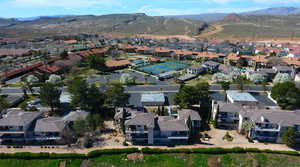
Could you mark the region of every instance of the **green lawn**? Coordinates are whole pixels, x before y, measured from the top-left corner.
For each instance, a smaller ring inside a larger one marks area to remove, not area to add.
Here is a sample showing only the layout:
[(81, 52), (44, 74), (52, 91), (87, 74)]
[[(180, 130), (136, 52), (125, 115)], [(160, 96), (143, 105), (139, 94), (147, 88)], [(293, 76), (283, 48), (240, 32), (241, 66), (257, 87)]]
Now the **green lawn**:
[(128, 160), (126, 154), (121, 154), (103, 155), (93, 159), (85, 160), (76, 159), (74, 160), (25, 160), (3, 159), (0, 160), (0, 166), (11, 167), (59, 167), (62, 162), (67, 166), (64, 167), (78, 167), (87, 165), (91, 167), (112, 167), (110, 166), (119, 167), (160, 167), (181, 167), (185, 166), (190, 167), (234, 167), (238, 166), (243, 167), (251, 167), (255, 166), (268, 167), (300, 167), (300, 157), (294, 156), (272, 154), (256, 153), (248, 153), (246, 154), (224, 154), (220, 155), (198, 154), (148, 154), (144, 155), (144, 159), (141, 161), (132, 161)]

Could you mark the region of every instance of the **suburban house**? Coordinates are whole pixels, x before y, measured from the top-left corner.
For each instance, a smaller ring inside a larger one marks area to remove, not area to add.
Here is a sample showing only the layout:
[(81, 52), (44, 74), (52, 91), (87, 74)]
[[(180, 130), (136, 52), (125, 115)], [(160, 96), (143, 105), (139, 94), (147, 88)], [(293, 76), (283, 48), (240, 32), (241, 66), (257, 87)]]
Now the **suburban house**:
[(218, 68), (220, 64), (220, 63), (212, 61), (207, 61), (203, 63), (203, 65), (207, 70), (208, 72), (213, 73), (218, 72)]
[(293, 67), (287, 66), (276, 66), (272, 68), (278, 73), (286, 73), (290, 75), (291, 77), (295, 76), (295, 69)]
[(191, 110), (179, 110), (177, 116), (158, 116), (151, 112), (148, 112), (144, 110), (139, 110), (127, 108), (118, 109), (114, 118), (117, 125), (120, 125), (121, 122), (124, 121), (125, 131), (125, 135), (126, 141), (131, 143), (134, 145), (165, 145), (188, 144), (191, 134), (196, 134), (199, 130), (201, 126), (201, 118), (197, 111)]
[(187, 67), (187, 72), (188, 74), (192, 74), (197, 75), (202, 74), (206, 72), (206, 69), (202, 66), (192, 66), (188, 68)]
[(87, 117), (88, 113), (84, 111), (78, 110), (80, 111), (73, 111), (69, 113), (63, 117), (43, 117), (43, 112), (26, 112), (22, 110), (18, 109), (11, 109), (5, 114), (4, 114), (0, 120), (0, 143), (23, 143), (34, 142), (52, 144), (63, 144), (64, 142), (62, 136), (65, 130), (67, 130), (69, 126), (72, 126), (72, 123), (79, 118), (83, 119)]
[(62, 134), (64, 130), (66, 127), (66, 122), (62, 119), (58, 117), (47, 117), (49, 118), (45, 118), (39, 119), (36, 121), (36, 124), (34, 130), (35, 141), (42, 142), (51, 142), (57, 144), (63, 143)]
[(249, 137), (253, 140), (257, 140), (261, 142), (269, 142), (282, 143), (282, 136), (284, 132), (289, 128), (287, 127), (295, 127), (297, 131), (296, 140), (299, 144), (300, 142), (300, 112), (298, 111), (285, 111), (277, 109), (246, 109), (240, 113), (239, 118), (239, 127), (238, 129), (240, 133), (242, 130), (243, 123), (247, 122), (252, 122), (253, 126), (249, 132)]
[(239, 114), (243, 109), (241, 105), (240, 104), (223, 102), (221, 101), (213, 101), (212, 110), (212, 119), (216, 121), (217, 121), (217, 126), (218, 128), (231, 129), (237, 129), (239, 121)]
[(42, 114), (41, 112), (27, 112), (20, 110), (11, 110), (6, 114), (2, 115), (2, 117), (0, 120), (0, 139), (1, 143), (10, 142), (27, 142), (31, 140), (34, 136), (33, 129), (32, 131), (32, 126), (34, 126), (37, 119), (41, 118)]

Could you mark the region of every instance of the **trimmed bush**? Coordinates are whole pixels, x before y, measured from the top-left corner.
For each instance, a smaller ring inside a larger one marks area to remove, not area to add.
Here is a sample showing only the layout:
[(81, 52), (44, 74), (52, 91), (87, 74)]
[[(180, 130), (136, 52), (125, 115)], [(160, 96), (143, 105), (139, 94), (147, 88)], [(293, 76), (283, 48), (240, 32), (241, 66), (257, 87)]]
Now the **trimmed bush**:
[(89, 152), (87, 155), (88, 158), (92, 158), (97, 157), (104, 154), (122, 154), (127, 153), (127, 154), (139, 152), (138, 148), (127, 148), (123, 149), (110, 149), (96, 150)]

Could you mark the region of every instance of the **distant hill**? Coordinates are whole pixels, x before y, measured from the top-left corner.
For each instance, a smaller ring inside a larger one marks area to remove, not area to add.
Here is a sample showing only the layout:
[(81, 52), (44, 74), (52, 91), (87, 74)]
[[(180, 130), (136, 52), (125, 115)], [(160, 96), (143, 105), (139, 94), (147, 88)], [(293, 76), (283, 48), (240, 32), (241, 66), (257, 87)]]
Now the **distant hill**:
[(196, 35), (208, 25), (203, 22), (194, 20), (160, 17), (153, 17), (142, 14), (114, 14), (110, 15), (95, 16), (93, 15), (58, 17), (42, 17), (36, 20), (22, 21), (7, 19), (0, 20), (0, 37), (25, 37), (30, 38), (55, 35), (85, 33), (109, 33), (132, 34), (142, 34), (165, 35)]
[(223, 20), (210, 25), (210, 27), (214, 27), (216, 29), (210, 28), (212, 30), (208, 32), (202, 32), (205, 33), (210, 34), (210, 37), (225, 38), (253, 38), (251, 39), (266, 38), (271, 39), (278, 38), (290, 38), (295, 37), (300, 38), (300, 15), (284, 15), (280, 16), (262, 15), (245, 15), (231, 14), (226, 16)]
[(247, 12), (242, 13), (240, 14), (247, 15), (269, 15), (278, 16), (285, 15), (300, 14), (300, 8), (290, 7), (279, 7), (277, 8), (270, 8), (259, 10)]
[(198, 20), (208, 22), (212, 22), (221, 20), (229, 14), (225, 13), (205, 13), (207, 14), (203, 14), (189, 15), (181, 15), (167, 16), (165, 17), (172, 18), (178, 18), (185, 19)]
[[(300, 8), (290, 7), (278, 7), (276, 8), (270, 8), (252, 11), (239, 13), (237, 14), (242, 15), (264, 15), (279, 16), (283, 16), (296, 14), (300, 14)], [(180, 15), (168, 16), (166, 17), (178, 18), (182, 18), (195, 20), (199, 20), (207, 22), (213, 22), (222, 20), (230, 13), (203, 13), (205, 14), (186, 15)]]

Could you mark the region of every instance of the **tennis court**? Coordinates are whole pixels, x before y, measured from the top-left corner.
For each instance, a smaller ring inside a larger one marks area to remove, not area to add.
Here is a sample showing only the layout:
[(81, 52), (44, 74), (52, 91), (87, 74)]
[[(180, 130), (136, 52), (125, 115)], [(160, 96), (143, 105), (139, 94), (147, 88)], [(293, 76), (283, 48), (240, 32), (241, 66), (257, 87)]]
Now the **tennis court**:
[(188, 67), (188, 65), (184, 63), (176, 61), (170, 61), (166, 62), (152, 65), (149, 65), (138, 68), (138, 70), (151, 74), (155, 75), (159, 75), (159, 74), (171, 71), (176, 71), (181, 70)]

